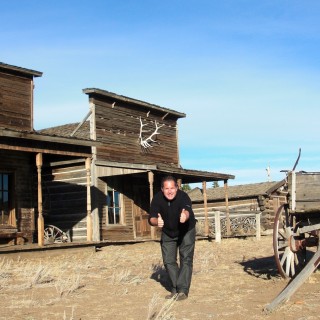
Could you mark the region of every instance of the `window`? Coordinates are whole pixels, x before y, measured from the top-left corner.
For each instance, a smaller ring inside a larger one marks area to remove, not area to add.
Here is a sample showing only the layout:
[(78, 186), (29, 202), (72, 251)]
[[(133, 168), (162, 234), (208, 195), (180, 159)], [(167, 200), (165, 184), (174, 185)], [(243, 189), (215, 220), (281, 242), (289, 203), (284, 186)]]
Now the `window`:
[(113, 189), (108, 189), (107, 194), (107, 200), (108, 220), (108, 224), (118, 224), (122, 223), (121, 210), (121, 201), (120, 193), (117, 191)]
[(10, 207), (9, 204), (9, 174), (5, 173), (0, 173), (0, 209), (1, 215), (0, 220), (0, 224), (8, 224), (9, 222)]

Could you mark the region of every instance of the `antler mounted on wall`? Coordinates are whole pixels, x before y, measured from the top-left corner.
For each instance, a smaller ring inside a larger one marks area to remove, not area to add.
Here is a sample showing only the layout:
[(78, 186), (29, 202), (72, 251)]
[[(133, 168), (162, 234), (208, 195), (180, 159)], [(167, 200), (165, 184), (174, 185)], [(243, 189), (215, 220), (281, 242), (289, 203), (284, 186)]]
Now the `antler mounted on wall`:
[(141, 117), (140, 118), (140, 128), (139, 141), (141, 146), (146, 150), (153, 147), (152, 144), (156, 142), (156, 140), (155, 139), (158, 134), (161, 134), (158, 131), (160, 128), (164, 126), (164, 124), (160, 125), (159, 124), (156, 120), (155, 123), (155, 128), (154, 132), (147, 137), (145, 138), (143, 137), (143, 133), (150, 132), (150, 130), (143, 130), (143, 127), (147, 126), (149, 124), (143, 124)]

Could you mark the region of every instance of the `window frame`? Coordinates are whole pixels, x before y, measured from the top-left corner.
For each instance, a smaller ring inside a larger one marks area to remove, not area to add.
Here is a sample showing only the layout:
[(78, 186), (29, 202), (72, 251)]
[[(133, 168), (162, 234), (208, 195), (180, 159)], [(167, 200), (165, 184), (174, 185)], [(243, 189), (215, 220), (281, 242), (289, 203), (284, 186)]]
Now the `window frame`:
[[(111, 226), (124, 225), (123, 208), (123, 196), (120, 192), (113, 188), (107, 187), (106, 190), (106, 225)], [(109, 196), (111, 192), (112, 196)], [(111, 215), (112, 219), (111, 221), (110, 217)], [(118, 215), (117, 213), (118, 210)]]

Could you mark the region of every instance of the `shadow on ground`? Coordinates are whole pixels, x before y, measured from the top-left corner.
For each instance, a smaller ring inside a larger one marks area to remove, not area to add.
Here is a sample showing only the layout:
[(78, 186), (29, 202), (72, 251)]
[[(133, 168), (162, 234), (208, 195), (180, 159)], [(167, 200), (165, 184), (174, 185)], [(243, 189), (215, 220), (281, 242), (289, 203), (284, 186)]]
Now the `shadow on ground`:
[(244, 267), (244, 271), (248, 273), (248, 274), (258, 278), (262, 278), (263, 279), (268, 280), (275, 277), (280, 278), (280, 276), (276, 265), (274, 255), (269, 257), (257, 258), (245, 261), (240, 262), (238, 263)]
[(153, 271), (150, 278), (160, 283), (167, 291), (171, 291), (171, 282), (166, 271), (164, 267), (158, 264), (156, 264), (152, 266), (152, 271)]

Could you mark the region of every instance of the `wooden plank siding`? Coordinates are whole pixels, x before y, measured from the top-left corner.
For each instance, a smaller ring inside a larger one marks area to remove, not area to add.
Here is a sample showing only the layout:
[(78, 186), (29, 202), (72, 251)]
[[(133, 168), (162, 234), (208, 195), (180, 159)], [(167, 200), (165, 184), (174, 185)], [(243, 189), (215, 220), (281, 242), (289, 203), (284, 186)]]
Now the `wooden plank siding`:
[[(293, 187), (292, 177), (292, 174), (289, 174), (288, 178), (289, 190), (290, 193), (292, 196), (293, 190), (292, 188), (295, 187), (296, 192), (295, 196), (296, 206), (295, 211), (300, 213), (307, 212), (320, 211), (320, 172), (298, 172), (294, 174), (296, 175), (295, 184)], [(293, 197), (291, 196), (290, 199), (290, 208), (292, 208), (292, 201)]]
[[(131, 105), (129, 107), (123, 102), (116, 103), (113, 107), (113, 101), (107, 99), (101, 100), (95, 98), (90, 100), (95, 104), (95, 117), (96, 121), (95, 126), (96, 136), (97, 140), (103, 142), (103, 146), (97, 148), (97, 159), (119, 162), (138, 163), (150, 164), (159, 163), (172, 163), (178, 165), (177, 126), (176, 119), (170, 117), (163, 119), (164, 113), (153, 110), (150, 113), (144, 108)], [(149, 136), (155, 129), (155, 121), (164, 126), (160, 128), (157, 137), (157, 141), (151, 149), (145, 150), (141, 147), (139, 142), (140, 126), (140, 116), (144, 124), (149, 124), (142, 129), (150, 131), (142, 135)]]
[(33, 129), (32, 116), (33, 111), (32, 100), (32, 91), (31, 89), (32, 79), (22, 77), (15, 75), (8, 74), (4, 74), (0, 72), (0, 127), (8, 128), (12, 129), (19, 130), (31, 131)]
[(42, 176), (43, 178), (43, 211), (45, 222), (45, 224), (53, 225), (59, 228), (63, 231), (69, 234), (72, 241), (86, 241), (87, 222), (86, 219), (87, 214), (86, 210), (87, 200), (86, 175), (85, 164), (84, 163), (57, 166), (53, 167), (44, 167)]

